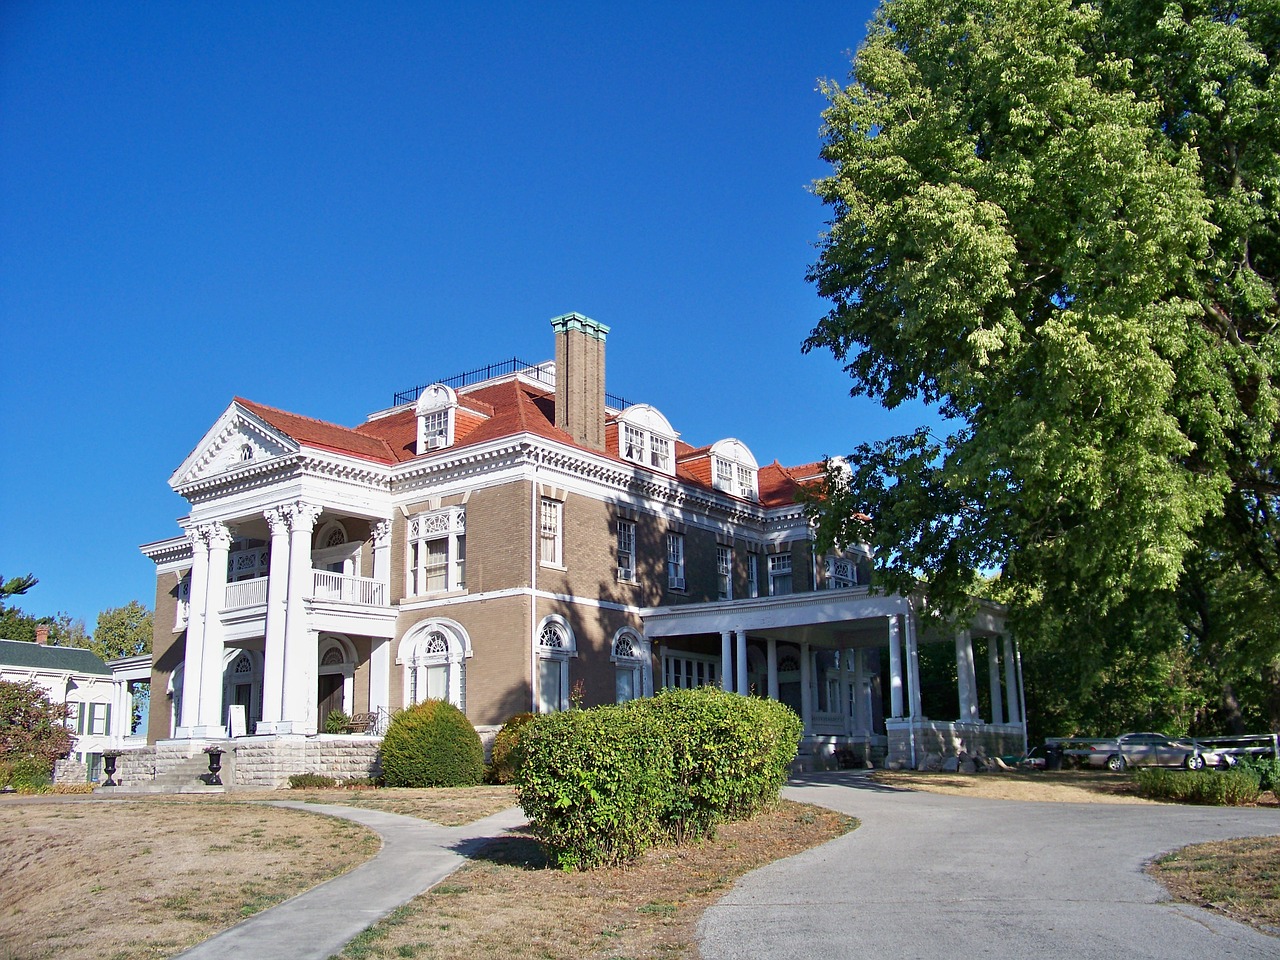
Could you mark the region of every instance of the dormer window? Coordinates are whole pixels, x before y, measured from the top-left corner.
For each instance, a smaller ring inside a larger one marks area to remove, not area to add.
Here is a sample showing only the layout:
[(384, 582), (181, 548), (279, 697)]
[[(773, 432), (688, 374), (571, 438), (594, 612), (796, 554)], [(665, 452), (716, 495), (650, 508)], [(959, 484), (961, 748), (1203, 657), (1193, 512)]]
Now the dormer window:
[(417, 454), (423, 454), (448, 447), (453, 444), (455, 433), (455, 416), (458, 403), (456, 393), (450, 388), (442, 384), (436, 384), (426, 388), (419, 397), (415, 409), (417, 417)]
[(754, 501), (758, 499), (758, 465), (750, 450), (740, 441), (730, 438), (715, 443), (711, 448), (713, 486), (717, 489), (743, 499)]
[(667, 475), (674, 474), (673, 448), (677, 435), (663, 415), (649, 404), (638, 404), (627, 408), (618, 417), (619, 430), (618, 434), (619, 454), (623, 459), (652, 468)]

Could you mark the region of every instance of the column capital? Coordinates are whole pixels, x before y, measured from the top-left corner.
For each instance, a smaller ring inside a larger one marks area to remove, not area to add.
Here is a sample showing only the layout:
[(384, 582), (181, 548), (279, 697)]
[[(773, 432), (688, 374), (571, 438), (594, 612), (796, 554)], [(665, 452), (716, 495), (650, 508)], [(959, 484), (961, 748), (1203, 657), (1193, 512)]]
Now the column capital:
[(272, 536), (287, 534), (289, 530), (289, 523), (290, 515), (288, 507), (282, 505), (267, 508), (263, 511), (263, 515), (267, 522)]
[(296, 532), (309, 532), (314, 528), (316, 521), (324, 510), (321, 506), (301, 501), (297, 501), (284, 507), (288, 514), (291, 531)]
[(194, 545), (203, 544), (209, 547), (218, 546), (229, 546), (232, 540), (233, 532), (232, 528), (220, 521), (197, 524), (187, 529), (187, 535)]
[(388, 518), (374, 522), (371, 527), (371, 535), (374, 547), (379, 548), (389, 546), (392, 532), (392, 520)]

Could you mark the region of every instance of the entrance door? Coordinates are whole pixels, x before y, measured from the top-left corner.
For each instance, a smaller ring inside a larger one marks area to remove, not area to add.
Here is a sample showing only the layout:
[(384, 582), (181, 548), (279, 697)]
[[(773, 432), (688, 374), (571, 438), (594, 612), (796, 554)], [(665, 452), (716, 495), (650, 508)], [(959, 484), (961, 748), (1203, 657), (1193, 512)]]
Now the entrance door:
[(318, 719), (322, 730), (325, 722), (331, 711), (343, 709), (343, 694), (344, 678), (342, 674), (321, 674), (318, 678)]

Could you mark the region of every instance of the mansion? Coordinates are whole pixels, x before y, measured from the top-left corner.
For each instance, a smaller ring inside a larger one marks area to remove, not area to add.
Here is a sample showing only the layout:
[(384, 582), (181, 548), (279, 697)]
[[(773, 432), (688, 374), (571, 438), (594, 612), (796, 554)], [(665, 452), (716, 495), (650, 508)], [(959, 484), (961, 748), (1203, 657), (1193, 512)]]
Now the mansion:
[[(797, 493), (822, 479), (823, 464), (764, 464), (737, 438), (693, 445), (650, 403), (627, 403), (605, 392), (606, 326), (574, 312), (552, 320), (556, 359), (535, 365), (512, 361), (408, 391), (353, 429), (235, 398), (168, 481), (191, 506), (179, 535), (141, 547), (157, 568), (157, 592), (148, 741), (155, 747), (193, 751), (213, 742), (292, 744), (376, 735), (393, 712), (428, 697), (451, 700), (487, 735), (516, 713), (618, 702), (666, 688), (709, 684), (786, 701), (804, 720), (803, 762), (830, 765), (839, 751), (914, 765), (925, 754), (1023, 750), (1025, 731), (1017, 653), (997, 605), (982, 605), (963, 629), (933, 630), (923, 598), (869, 589), (870, 554), (861, 547), (821, 554)], [(923, 717), (918, 652), (922, 643), (953, 643), (958, 689), (944, 720)], [(326, 720), (336, 711), (365, 718), (359, 733), (325, 734)], [(979, 689), (977, 656), (987, 659), (986, 683)]]

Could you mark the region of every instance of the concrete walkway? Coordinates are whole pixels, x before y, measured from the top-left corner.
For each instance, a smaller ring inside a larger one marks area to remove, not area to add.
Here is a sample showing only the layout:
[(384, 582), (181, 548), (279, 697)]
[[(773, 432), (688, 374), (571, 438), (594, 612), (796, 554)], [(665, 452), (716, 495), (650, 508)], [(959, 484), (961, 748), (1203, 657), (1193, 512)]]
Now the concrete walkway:
[(861, 773), (816, 774), (791, 784), (784, 795), (860, 817), (863, 826), (843, 838), (750, 873), (704, 915), (697, 931), (703, 960), (745, 960), (749, 958), (900, 960), (905, 958), (1027, 960), (1150, 958), (1154, 960), (1273, 960), (1280, 957), (1280, 941), (1205, 910), (1175, 904), (1142, 869), (1152, 859), (1189, 843), (1243, 836), (1280, 834), (1280, 814), (1275, 810), (1160, 805), (1074, 804), (983, 800), (901, 791), (876, 785)]
[(375, 830), (383, 839), (383, 847), (372, 859), (350, 871), (244, 921), (178, 956), (195, 960), (223, 960), (253, 958), (268, 960), (327, 960), (369, 926), (451, 874), (489, 840), (528, 822), (517, 807), (462, 827), (446, 828), (417, 818), (347, 806), (281, 801), (270, 804), (349, 819)]

